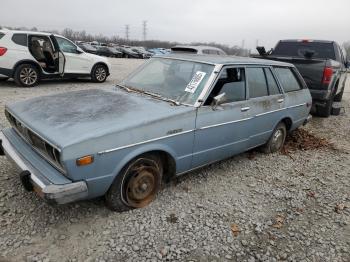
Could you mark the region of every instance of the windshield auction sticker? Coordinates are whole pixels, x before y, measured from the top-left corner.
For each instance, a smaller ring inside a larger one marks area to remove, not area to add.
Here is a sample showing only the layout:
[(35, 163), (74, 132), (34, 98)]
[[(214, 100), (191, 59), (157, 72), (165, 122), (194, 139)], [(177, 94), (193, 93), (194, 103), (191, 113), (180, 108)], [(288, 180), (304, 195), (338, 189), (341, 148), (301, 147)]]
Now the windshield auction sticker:
[(206, 74), (205, 72), (197, 71), (189, 83), (186, 87), (185, 91), (194, 94), (196, 90), (205, 76)]

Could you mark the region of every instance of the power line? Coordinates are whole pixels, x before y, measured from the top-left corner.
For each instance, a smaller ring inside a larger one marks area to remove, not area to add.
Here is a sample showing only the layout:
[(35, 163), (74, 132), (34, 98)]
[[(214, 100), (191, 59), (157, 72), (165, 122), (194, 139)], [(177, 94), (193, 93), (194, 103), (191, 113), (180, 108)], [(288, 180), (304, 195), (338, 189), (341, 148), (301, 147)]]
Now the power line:
[(143, 40), (146, 41), (147, 37), (147, 21), (143, 21)]
[(125, 37), (128, 42), (129, 40), (130, 26), (129, 25), (125, 25)]

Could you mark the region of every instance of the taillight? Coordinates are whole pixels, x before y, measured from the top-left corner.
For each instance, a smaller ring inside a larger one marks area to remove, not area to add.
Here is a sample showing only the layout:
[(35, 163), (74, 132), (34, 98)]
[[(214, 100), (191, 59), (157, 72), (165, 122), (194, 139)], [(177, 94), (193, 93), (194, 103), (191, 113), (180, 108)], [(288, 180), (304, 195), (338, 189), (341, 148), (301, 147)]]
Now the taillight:
[(0, 56), (2, 56), (6, 53), (7, 49), (8, 48), (0, 47)]
[(333, 73), (333, 69), (329, 67), (327, 67), (324, 69), (322, 83), (325, 84), (329, 84), (331, 82)]

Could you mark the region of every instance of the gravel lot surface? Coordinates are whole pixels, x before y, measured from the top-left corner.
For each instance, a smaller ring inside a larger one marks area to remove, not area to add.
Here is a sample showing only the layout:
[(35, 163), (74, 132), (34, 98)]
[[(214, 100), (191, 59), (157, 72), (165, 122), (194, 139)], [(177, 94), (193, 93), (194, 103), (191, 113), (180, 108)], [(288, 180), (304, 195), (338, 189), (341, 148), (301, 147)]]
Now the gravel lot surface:
[[(279, 154), (246, 153), (185, 175), (166, 185), (152, 204), (145, 208), (124, 213), (113, 213), (106, 208), (102, 199), (80, 202), (63, 206), (49, 206), (32, 193), (25, 192), (20, 183), (16, 172), (5, 157), (0, 157), (0, 261), (208, 261), (350, 261), (350, 84), (348, 83), (343, 102), (345, 113), (325, 119), (316, 118), (305, 128), (318, 137), (325, 138), (334, 144), (336, 149), (323, 149), (292, 152), (288, 155)], [(4, 111), (4, 103), (42, 95), (96, 87), (96, 84), (85, 81), (50, 81), (31, 89), (17, 88), (13, 82), (0, 83), (0, 112)], [(113, 71), (107, 82), (98, 86), (111, 86), (144, 61), (136, 60), (112, 59)], [(0, 124), (9, 126), (1, 112)]]

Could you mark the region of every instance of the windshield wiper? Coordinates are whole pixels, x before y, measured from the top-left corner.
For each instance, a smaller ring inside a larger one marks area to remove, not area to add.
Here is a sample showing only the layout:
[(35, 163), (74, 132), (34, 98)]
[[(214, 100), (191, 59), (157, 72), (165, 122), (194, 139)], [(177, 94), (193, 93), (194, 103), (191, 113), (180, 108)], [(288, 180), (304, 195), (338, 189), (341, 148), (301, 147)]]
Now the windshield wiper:
[(167, 102), (171, 102), (174, 105), (180, 105), (180, 103), (176, 101), (162, 96), (162, 95), (155, 93), (147, 91), (137, 89), (130, 87), (124, 86), (119, 84), (115, 85), (119, 87), (122, 89), (127, 91), (128, 92), (133, 92), (143, 94), (149, 95), (150, 96)]

